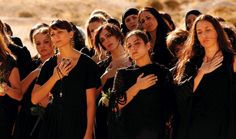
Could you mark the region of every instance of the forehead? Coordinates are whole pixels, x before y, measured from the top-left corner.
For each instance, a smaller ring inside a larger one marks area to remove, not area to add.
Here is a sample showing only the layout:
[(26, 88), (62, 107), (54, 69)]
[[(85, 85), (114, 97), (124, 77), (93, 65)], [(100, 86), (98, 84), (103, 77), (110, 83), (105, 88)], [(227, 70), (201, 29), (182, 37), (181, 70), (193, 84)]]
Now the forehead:
[(127, 43), (131, 43), (135, 41), (141, 40), (140, 36), (139, 38), (136, 34), (129, 36), (126, 41)]
[(215, 28), (213, 27), (215, 26), (211, 25), (213, 24), (208, 21), (204, 20), (200, 21), (198, 21), (197, 25), (196, 23), (196, 28), (197, 30), (200, 29), (211, 27)]
[(107, 35), (105, 34), (110, 34), (110, 33), (107, 29), (103, 28), (100, 34), (100, 37)]
[(126, 20), (128, 18), (137, 17), (139, 15), (136, 14), (132, 14), (128, 16), (124, 19)]
[(148, 11), (143, 11), (140, 13), (140, 17), (150, 16), (154, 16)]
[(187, 20), (192, 19), (196, 19), (198, 17), (196, 15), (192, 14), (191, 14), (187, 16)]

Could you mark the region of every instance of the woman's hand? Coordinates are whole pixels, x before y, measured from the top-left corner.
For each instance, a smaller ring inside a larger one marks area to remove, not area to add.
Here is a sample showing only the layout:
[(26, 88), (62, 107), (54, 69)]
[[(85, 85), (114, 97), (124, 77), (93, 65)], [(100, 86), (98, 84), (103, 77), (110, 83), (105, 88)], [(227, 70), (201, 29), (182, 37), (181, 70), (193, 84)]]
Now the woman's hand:
[(68, 76), (69, 72), (72, 70), (73, 66), (71, 62), (68, 64), (63, 64), (61, 63), (57, 65), (54, 69), (53, 75), (57, 80), (61, 79), (66, 76)]
[(0, 96), (5, 96), (6, 94), (7, 89), (8, 91), (8, 87), (6, 83), (4, 82), (0, 84)]
[(217, 55), (216, 57), (209, 61), (208, 61), (206, 57), (204, 57), (203, 62), (200, 68), (199, 69), (199, 73), (200, 71), (203, 75), (204, 74), (210, 73), (222, 65), (223, 57), (222, 55)]
[(143, 73), (139, 75), (136, 82), (136, 86), (140, 89), (138, 90), (143, 90), (148, 88), (154, 85), (155, 85), (158, 80), (157, 76), (153, 74), (150, 74), (144, 77), (143, 78), (144, 74), (145, 73)]

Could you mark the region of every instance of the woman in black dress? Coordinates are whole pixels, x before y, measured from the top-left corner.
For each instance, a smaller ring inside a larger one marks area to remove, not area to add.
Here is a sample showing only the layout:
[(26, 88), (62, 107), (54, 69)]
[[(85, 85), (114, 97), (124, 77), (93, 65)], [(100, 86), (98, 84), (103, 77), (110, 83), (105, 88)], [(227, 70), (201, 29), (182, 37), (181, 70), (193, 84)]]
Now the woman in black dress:
[(41, 124), (43, 113), (42, 113), (40, 113), (40, 109), (43, 112), (44, 107), (46, 107), (48, 101), (48, 97), (44, 97), (46, 98), (41, 102), (41, 106), (37, 105), (33, 105), (31, 102), (31, 95), (35, 82), (36, 78), (38, 75), (42, 66), (42, 65), (46, 60), (54, 55), (54, 48), (53, 48), (49, 34), (49, 27), (48, 25), (44, 23), (39, 23), (41, 24), (37, 24), (31, 29), (30, 38), (32, 44), (36, 49), (38, 53), (38, 58), (35, 58), (34, 63), (33, 65), (34, 69), (26, 78), (21, 81), (23, 98), (21, 102), (21, 108), (18, 114), (17, 120), (15, 126), (14, 135), (14, 139), (37, 139), (38, 137), (39, 128)]
[(173, 89), (173, 81), (170, 73), (168, 69), (156, 63), (152, 62), (149, 55), (149, 51), (151, 47), (147, 36), (144, 32), (136, 30), (131, 32), (127, 35), (125, 43), (125, 47), (127, 51), (131, 58), (135, 61), (135, 65), (128, 68), (120, 69), (117, 73), (115, 79), (111, 97), (110, 102), (110, 106), (112, 113), (110, 119), (109, 126), (109, 137), (113, 139), (145, 139), (143, 138), (152, 139), (164, 139), (167, 137), (166, 132), (166, 124), (169, 120), (173, 111), (174, 98)]
[(2, 34), (0, 34), (0, 138), (3, 139), (10, 139), (13, 128), (14, 123), (17, 110), (15, 109), (17, 104), (16, 102), (20, 101), (22, 98), (20, 82), (20, 77), (18, 68), (17, 68), (15, 59), (13, 58), (11, 53), (4, 41)]
[(149, 7), (145, 7), (139, 11), (139, 16), (138, 14), (139, 19), (139, 22), (141, 26), (141, 28), (145, 30), (150, 39), (150, 43), (151, 47), (150, 50), (152, 52), (151, 55), (152, 60), (169, 68), (172, 68), (175, 61), (174, 62), (175, 59), (173, 55), (167, 47), (166, 43), (166, 39), (167, 35), (170, 31), (169, 28), (163, 19), (160, 14), (155, 8)]
[(109, 96), (111, 90), (113, 85), (114, 78), (116, 71), (120, 68), (127, 67), (131, 65), (131, 62), (128, 56), (125, 52), (123, 45), (122, 47), (124, 37), (123, 36), (120, 30), (116, 25), (110, 24), (105, 24), (100, 27), (96, 33), (95, 38), (95, 45), (98, 50), (102, 49), (102, 51), (107, 51), (105, 52), (110, 53), (110, 56), (106, 59), (105, 59), (98, 63), (100, 69), (102, 86), (102, 92), (104, 93), (100, 93), (97, 99), (98, 100), (98, 104), (96, 116), (96, 138), (99, 139), (107, 139), (108, 131), (107, 125), (108, 109), (108, 105), (107, 101), (106, 101), (108, 97), (103, 97), (105, 96)]
[(53, 95), (51, 102), (48, 105), (45, 112), (45, 116), (43, 121), (39, 135), (39, 139), (93, 139), (93, 128), (94, 124), (95, 112), (96, 107), (95, 102), (96, 95), (95, 94), (96, 88), (100, 86), (100, 79), (98, 73), (98, 68), (96, 64), (87, 56), (82, 54), (78, 51), (73, 48), (71, 41), (73, 38), (73, 31), (70, 23), (64, 20), (54, 20), (49, 27), (49, 31), (53, 45), (57, 47), (59, 52), (58, 54), (52, 57), (47, 61), (44, 64), (41, 70), (38, 78), (34, 87), (31, 100), (33, 104), (37, 104), (46, 96), (50, 93)]
[(194, 23), (183, 54), (178, 63), (175, 76), (175, 80), (178, 84), (177, 96), (179, 120), (176, 130), (177, 132), (176, 139), (231, 139), (235, 138), (235, 102), (235, 94), (236, 90), (235, 86), (236, 76), (236, 57), (226, 35), (218, 21), (213, 17), (209, 15), (200, 15)]

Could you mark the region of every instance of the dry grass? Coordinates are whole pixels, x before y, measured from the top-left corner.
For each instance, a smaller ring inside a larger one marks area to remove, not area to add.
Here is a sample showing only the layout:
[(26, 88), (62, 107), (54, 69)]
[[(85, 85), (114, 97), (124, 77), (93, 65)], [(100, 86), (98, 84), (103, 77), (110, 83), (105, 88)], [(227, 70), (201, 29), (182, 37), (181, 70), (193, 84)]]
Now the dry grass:
[[(96, 9), (102, 9), (106, 11), (111, 15), (116, 18), (120, 20), (122, 13), (126, 8), (130, 7), (134, 7), (141, 8), (145, 6), (153, 6), (159, 10), (165, 11), (171, 15), (175, 23), (181, 27), (184, 16), (184, 14), (187, 10), (195, 8), (202, 10), (201, 9), (205, 12), (220, 16), (236, 24), (236, 13), (234, 9), (228, 6), (224, 7), (217, 7), (215, 8), (208, 5), (204, 5), (204, 1), (206, 0), (158, 0), (98, 0), (0, 0), (1, 5), (0, 6), (1, 11), (1, 15), (0, 19), (10, 24), (11, 25), (15, 35), (21, 37), (24, 43), (31, 51), (33, 56), (35, 54), (35, 50), (29, 46), (32, 46), (29, 42), (28, 35), (31, 27), (35, 24), (40, 22), (44, 22), (49, 24), (53, 19), (60, 18), (66, 19), (75, 23), (83, 28), (88, 17), (91, 12)], [(236, 0), (224, 0), (227, 2), (236, 2)], [(210, 11), (204, 11), (204, 10), (204, 6), (208, 8), (205, 8)], [(199, 5), (203, 7), (198, 8)], [(211, 6), (214, 1), (212, 1)]]

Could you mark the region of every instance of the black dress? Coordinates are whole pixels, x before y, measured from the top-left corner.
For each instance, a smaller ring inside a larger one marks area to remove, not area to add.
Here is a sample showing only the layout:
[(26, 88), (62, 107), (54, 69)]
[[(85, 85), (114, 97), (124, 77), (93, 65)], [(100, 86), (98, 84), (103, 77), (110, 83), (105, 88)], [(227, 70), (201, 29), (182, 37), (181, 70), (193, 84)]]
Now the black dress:
[(233, 65), (228, 62), (232, 60), (224, 58), (223, 65), (212, 72), (204, 75), (197, 88), (194, 93), (192, 92), (193, 86), (193, 82), (194, 76), (189, 80), (182, 84), (179, 88), (182, 88), (177, 91), (178, 98), (178, 105), (179, 115), (180, 119), (177, 128), (177, 133), (176, 138), (179, 139), (228, 139), (234, 134), (231, 129), (235, 130), (235, 122), (235, 109), (233, 110), (235, 98), (235, 91), (236, 93), (235, 84), (235, 75), (229, 65)]
[(174, 103), (173, 85), (172, 78), (170, 74), (169, 70), (158, 64), (150, 64), (143, 67), (130, 67), (126, 69), (119, 70), (115, 78), (112, 94), (110, 101), (111, 110), (117, 107), (117, 102), (124, 103), (120, 101), (126, 96), (126, 92), (131, 86), (135, 84), (138, 76), (142, 73), (144, 73), (144, 76), (151, 74), (155, 74), (158, 78), (158, 82), (153, 86), (141, 91), (133, 98), (129, 104), (128, 104), (122, 109), (116, 113), (112, 112), (109, 121), (109, 137), (112, 139), (163, 139), (167, 138), (166, 131), (166, 123), (170, 118), (171, 114), (173, 113)]
[[(86, 93), (86, 89), (92, 88), (100, 86), (100, 79), (98, 75), (98, 68), (96, 64), (90, 58), (83, 54), (81, 54), (77, 64), (71, 71), (68, 76), (64, 77), (63, 80), (59, 80), (50, 91), (53, 95), (54, 98), (52, 103), (47, 106), (45, 113), (45, 117), (43, 121), (39, 135), (39, 139), (82, 139), (85, 135), (87, 124), (87, 112)], [(58, 57), (54, 56), (45, 63), (42, 68), (36, 84), (43, 85), (51, 76), (53, 72), (54, 68), (57, 64), (57, 58)]]
[[(31, 112), (31, 108), (39, 108), (39, 105), (38, 107), (32, 104), (31, 99), (31, 94), (35, 83), (35, 79), (30, 85), (26, 92), (25, 93), (21, 102), (21, 107), (19, 112), (17, 118), (15, 125), (14, 136), (13, 134), (14, 139), (36, 139), (38, 138), (38, 134), (40, 127), (42, 119), (42, 117), (38, 117), (42, 115), (39, 115), (35, 114), (35, 115)], [(35, 61), (34, 59), (33, 66), (35, 68), (37, 68), (41, 63), (40, 59), (36, 59)]]
[[(16, 109), (18, 105), (18, 101), (11, 98), (7, 95), (3, 96), (0, 96), (0, 139), (10, 139), (11, 133), (13, 129), (13, 124), (14, 124), (17, 113), (17, 109)], [(7, 58), (7, 60), (0, 64), (0, 74), (1, 80), (3, 80), (10, 86), (9, 82), (8, 80), (10, 75), (13, 68), (16, 67), (16, 62), (12, 57), (8, 55)], [(4, 59), (0, 58), (0, 61), (3, 62), (3, 61), (2, 60)]]
[[(100, 100), (102, 97), (102, 93), (100, 93), (97, 99), (97, 107), (96, 114), (95, 131), (95, 135), (96, 139), (107, 139), (108, 137), (108, 107), (104, 106), (101, 102)], [(112, 59), (110, 55), (109, 57), (104, 60), (103, 60), (98, 63), (99, 69), (99, 75), (102, 76), (102, 75), (111, 62)], [(108, 93), (108, 91), (111, 91), (113, 84), (113, 82), (114, 78), (111, 78), (107, 80), (102, 89), (102, 90), (104, 93)]]

